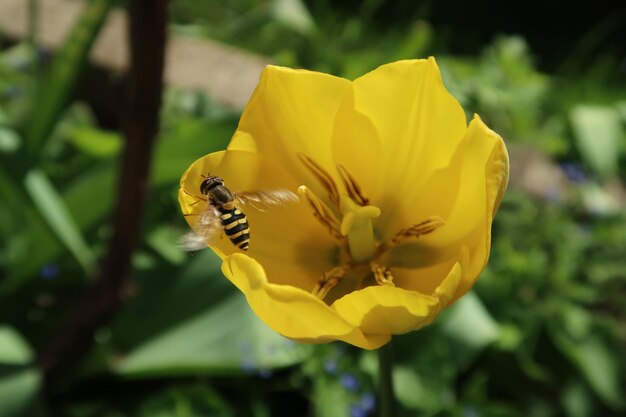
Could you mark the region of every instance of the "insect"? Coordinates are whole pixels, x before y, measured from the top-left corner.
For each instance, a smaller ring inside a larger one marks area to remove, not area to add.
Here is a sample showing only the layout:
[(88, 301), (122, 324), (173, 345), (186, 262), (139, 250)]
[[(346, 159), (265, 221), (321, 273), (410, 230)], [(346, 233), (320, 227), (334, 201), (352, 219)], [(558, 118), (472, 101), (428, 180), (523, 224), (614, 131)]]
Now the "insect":
[[(224, 185), (224, 181), (221, 177), (208, 175), (201, 183), (199, 189), (202, 196), (195, 196), (186, 192), (185, 193), (199, 199), (195, 204), (201, 201), (206, 201), (206, 207), (200, 216), (193, 231), (183, 236), (181, 240), (181, 245), (185, 250), (193, 251), (201, 249), (221, 235), (222, 230), (237, 248), (245, 251), (249, 249), (250, 235), (250, 228), (246, 215), (239, 209), (239, 205), (247, 205), (259, 211), (263, 211), (267, 208), (300, 201), (294, 193), (287, 190), (282, 190), (239, 192), (233, 192)], [(186, 215), (197, 215), (192, 213)]]

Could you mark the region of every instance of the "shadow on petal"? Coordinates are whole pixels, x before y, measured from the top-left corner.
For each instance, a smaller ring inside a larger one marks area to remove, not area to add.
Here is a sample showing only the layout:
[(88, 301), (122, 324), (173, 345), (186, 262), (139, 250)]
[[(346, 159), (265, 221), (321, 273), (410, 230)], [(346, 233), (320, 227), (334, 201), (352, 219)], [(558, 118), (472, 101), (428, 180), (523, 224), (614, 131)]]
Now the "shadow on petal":
[(387, 335), (404, 333), (419, 328), (430, 313), (437, 300), (430, 296), (396, 287), (380, 286), (371, 286), (364, 289), (350, 293), (333, 303), (332, 307), (345, 320), (361, 330), (365, 335)]
[(224, 259), (222, 270), (226, 276), (245, 296), (250, 306), (257, 316), (275, 331), (289, 338), (310, 343), (320, 343), (336, 340), (341, 340), (359, 347), (370, 349), (381, 345), (388, 341), (388, 336), (374, 336), (370, 338), (365, 337), (360, 329), (347, 322), (336, 312), (312, 294), (293, 286), (268, 283), (265, 272), (260, 264), (251, 257), (241, 254), (233, 254)]

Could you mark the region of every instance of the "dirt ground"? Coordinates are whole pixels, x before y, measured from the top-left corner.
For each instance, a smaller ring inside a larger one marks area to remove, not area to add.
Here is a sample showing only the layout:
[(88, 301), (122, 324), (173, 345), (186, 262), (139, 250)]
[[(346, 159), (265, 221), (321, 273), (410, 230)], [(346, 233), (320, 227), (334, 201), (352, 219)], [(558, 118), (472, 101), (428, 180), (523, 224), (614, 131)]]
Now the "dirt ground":
[[(203, 91), (215, 98), (219, 102), (234, 109), (243, 109), (258, 81), (259, 73), (270, 62), (267, 58), (249, 53), (214, 41), (194, 39), (171, 35), (168, 43), (165, 78), (167, 83), (179, 87)], [(127, 65), (127, 18), (125, 12), (115, 9), (110, 15), (97, 40), (91, 55), (92, 63), (113, 73), (124, 71)], [(83, 9), (85, 2), (78, 0), (39, 0), (40, 8), (37, 38), (40, 44), (54, 51), (62, 42)], [(0, 0), (0, 34), (15, 39), (22, 39), (27, 36), (28, 28), (27, 0)]]

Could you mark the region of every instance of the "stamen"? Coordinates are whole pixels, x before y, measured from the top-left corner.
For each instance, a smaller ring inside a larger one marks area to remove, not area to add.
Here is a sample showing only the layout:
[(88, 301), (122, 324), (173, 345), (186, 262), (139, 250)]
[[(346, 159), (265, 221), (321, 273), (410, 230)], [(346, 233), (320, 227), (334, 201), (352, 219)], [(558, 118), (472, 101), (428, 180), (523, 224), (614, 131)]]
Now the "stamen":
[(328, 193), (330, 201), (338, 207), (339, 207), (339, 193), (336, 185), (332, 177), (325, 169), (312, 159), (308, 156), (303, 153), (299, 152), (297, 154), (300, 159), (303, 163), (326, 189)]
[(388, 268), (382, 265), (373, 262), (369, 264), (374, 276), (377, 283), (382, 286), (395, 286), (391, 272)]
[(430, 216), (422, 222), (401, 230), (390, 240), (380, 245), (377, 249), (375, 258), (377, 258), (389, 250), (408, 241), (423, 235), (431, 233), (445, 224), (442, 218), (435, 216)]
[(444, 225), (443, 219), (437, 216), (431, 216), (419, 223), (404, 229), (397, 233), (391, 241), (392, 245), (396, 245), (408, 239), (431, 233), (435, 230)]
[(298, 190), (299, 193), (306, 198), (313, 210), (313, 214), (329, 231), (333, 236), (339, 240), (343, 240), (344, 236), (342, 235), (339, 222), (332, 211), (313, 193), (305, 186), (300, 186)]
[(343, 165), (338, 163), (336, 166), (339, 173), (346, 189), (348, 194), (353, 201), (359, 205), (364, 206), (369, 205), (369, 200), (366, 196), (361, 187), (359, 186), (354, 177), (347, 168)]
[(349, 268), (346, 264), (342, 266), (335, 267), (328, 271), (324, 273), (313, 290), (312, 294), (322, 300), (326, 297), (326, 296), (337, 284), (341, 278), (345, 275)]

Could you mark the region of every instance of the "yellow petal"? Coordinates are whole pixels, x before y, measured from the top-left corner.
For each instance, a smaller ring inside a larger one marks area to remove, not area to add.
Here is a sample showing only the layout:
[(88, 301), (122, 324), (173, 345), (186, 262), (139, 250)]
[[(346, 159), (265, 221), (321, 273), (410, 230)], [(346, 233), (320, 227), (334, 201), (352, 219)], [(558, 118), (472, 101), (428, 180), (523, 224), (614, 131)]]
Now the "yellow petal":
[(382, 160), (385, 150), (386, 143), (380, 139), (378, 131), (368, 116), (358, 111), (357, 106), (357, 92), (352, 88), (347, 90), (345, 98), (338, 110), (333, 132), (332, 145), (333, 157), (335, 161), (348, 167), (355, 180), (369, 199), (378, 203), (384, 198), (385, 191), (382, 185), (385, 180), (384, 173), (385, 167)]
[(371, 338), (375, 335), (389, 335), (400, 334), (419, 329), (431, 323), (441, 311), (452, 303), (462, 278), (462, 269), (460, 263), (456, 263), (440, 280), (440, 284), (428, 295), (396, 287), (382, 286), (372, 286), (349, 294), (334, 302), (332, 306), (344, 320), (361, 330), (366, 338)]
[(224, 259), (222, 269), (227, 278), (245, 295), (248, 303), (257, 316), (271, 328), (281, 334), (289, 338), (308, 343), (320, 343), (336, 340), (342, 340), (359, 347), (370, 348), (380, 346), (389, 340), (388, 336), (374, 336), (368, 339), (362, 334), (360, 330), (342, 319), (336, 312), (323, 302), (308, 292), (292, 286), (272, 284), (267, 281), (265, 272), (259, 263), (249, 256), (241, 254), (233, 254)]
[[(463, 271), (460, 263), (456, 263), (448, 275), (435, 290), (432, 295), (437, 301), (435, 307), (431, 309), (430, 314), (426, 321), (425, 325), (430, 324), (444, 309), (452, 304), (457, 299), (455, 298), (459, 291), (459, 286), (463, 278)], [(463, 256), (467, 252), (463, 249)], [(461, 257), (465, 260), (465, 256)]]
[(360, 329), (366, 335), (382, 335), (401, 334), (421, 327), (430, 314), (431, 310), (436, 303), (436, 299), (430, 296), (396, 287), (375, 285), (348, 294), (333, 303), (332, 308), (345, 320), (352, 325)]
[(487, 182), (487, 189), (488, 211), (491, 215), (489, 219), (493, 219), (496, 214), (508, 184), (509, 174), (509, 158), (507, 150), (503, 140), (498, 134), (488, 128), (482, 121), (479, 116), (475, 114), (474, 119), (479, 131), (482, 131), (484, 135), (492, 137), (495, 142), (495, 146), (493, 151), (487, 164), (486, 172)]
[(480, 240), (474, 248), (468, 246), (463, 248), (461, 258), (464, 270), (463, 279), (458, 288), (455, 295), (455, 301), (469, 290), (488, 261), (491, 245), (491, 226), (495, 215), (498, 209), (504, 193), (508, 184), (509, 170), (509, 159), (507, 150), (501, 137), (485, 125), (477, 114), (470, 125), (470, 131), (475, 135), (474, 140), (488, 140), (487, 137), (495, 143), (485, 168), (486, 178), (486, 217), (485, 221), (486, 229)]
[(468, 254), (468, 259), (463, 268), (463, 278), (455, 298), (461, 295), (469, 289), (486, 264), (490, 246), (490, 233), (492, 220), (507, 183), (508, 173), (508, 157), (501, 137), (486, 127), (477, 115), (471, 122), (466, 136), (458, 148), (449, 167), (437, 171), (429, 178), (423, 195), (415, 200), (405, 202), (409, 207), (413, 205), (415, 214), (408, 213), (408, 207), (403, 216), (389, 226), (393, 229), (397, 229), (403, 224), (413, 221), (411, 217), (423, 218), (427, 215), (439, 215), (446, 221), (444, 225), (431, 234), (420, 237), (416, 243), (397, 248), (388, 256), (390, 265), (406, 267), (423, 268), (458, 261), (464, 247)]
[[(324, 271), (336, 266), (337, 246), (328, 233), (314, 218), (306, 202), (291, 204), (282, 207), (271, 208), (261, 212), (250, 206), (239, 206), (247, 216), (251, 233), (250, 248), (247, 253), (259, 260), (271, 278), (273, 283), (285, 283), (311, 291)], [(230, 190), (234, 192), (249, 191), (265, 191), (283, 189), (296, 193), (297, 185), (293, 178), (278, 165), (263, 156), (251, 152), (230, 150), (210, 154), (195, 161), (183, 175), (180, 186), (179, 199), (183, 213), (192, 215), (185, 217), (192, 229), (197, 228), (196, 223), (199, 217), (208, 206), (204, 200), (199, 200), (200, 195), (199, 188), (204, 176), (209, 174), (221, 176)], [(241, 252), (220, 232), (219, 238), (211, 242), (211, 247), (223, 258), (235, 252)]]
[(441, 283), (444, 278), (448, 275), (458, 260), (451, 260), (422, 268), (405, 268), (393, 267), (394, 284), (398, 287), (424, 294), (432, 294)]
[(277, 161), (301, 183), (306, 185), (321, 198), (325, 198), (326, 194), (314, 177), (304, 166), (297, 156), (298, 152), (306, 154), (328, 171), (337, 180), (330, 144), (336, 112), (344, 97), (346, 90), (350, 88), (350, 81), (322, 73), (267, 65), (261, 76), (260, 82), (242, 116), (235, 136), (228, 149), (237, 149), (255, 151)]
[(397, 216), (397, 211), (404, 209), (402, 202), (405, 197), (411, 198), (420, 191), (424, 183), (434, 171), (448, 165), (467, 129), (465, 115), (457, 100), (448, 93), (443, 84), (439, 70), (434, 59), (424, 60), (407, 60), (384, 65), (354, 81), (353, 90), (348, 93), (337, 117), (332, 145), (336, 161), (347, 166), (372, 200), (372, 204), (382, 208), (383, 212), (379, 223), (384, 226), (389, 219)]

